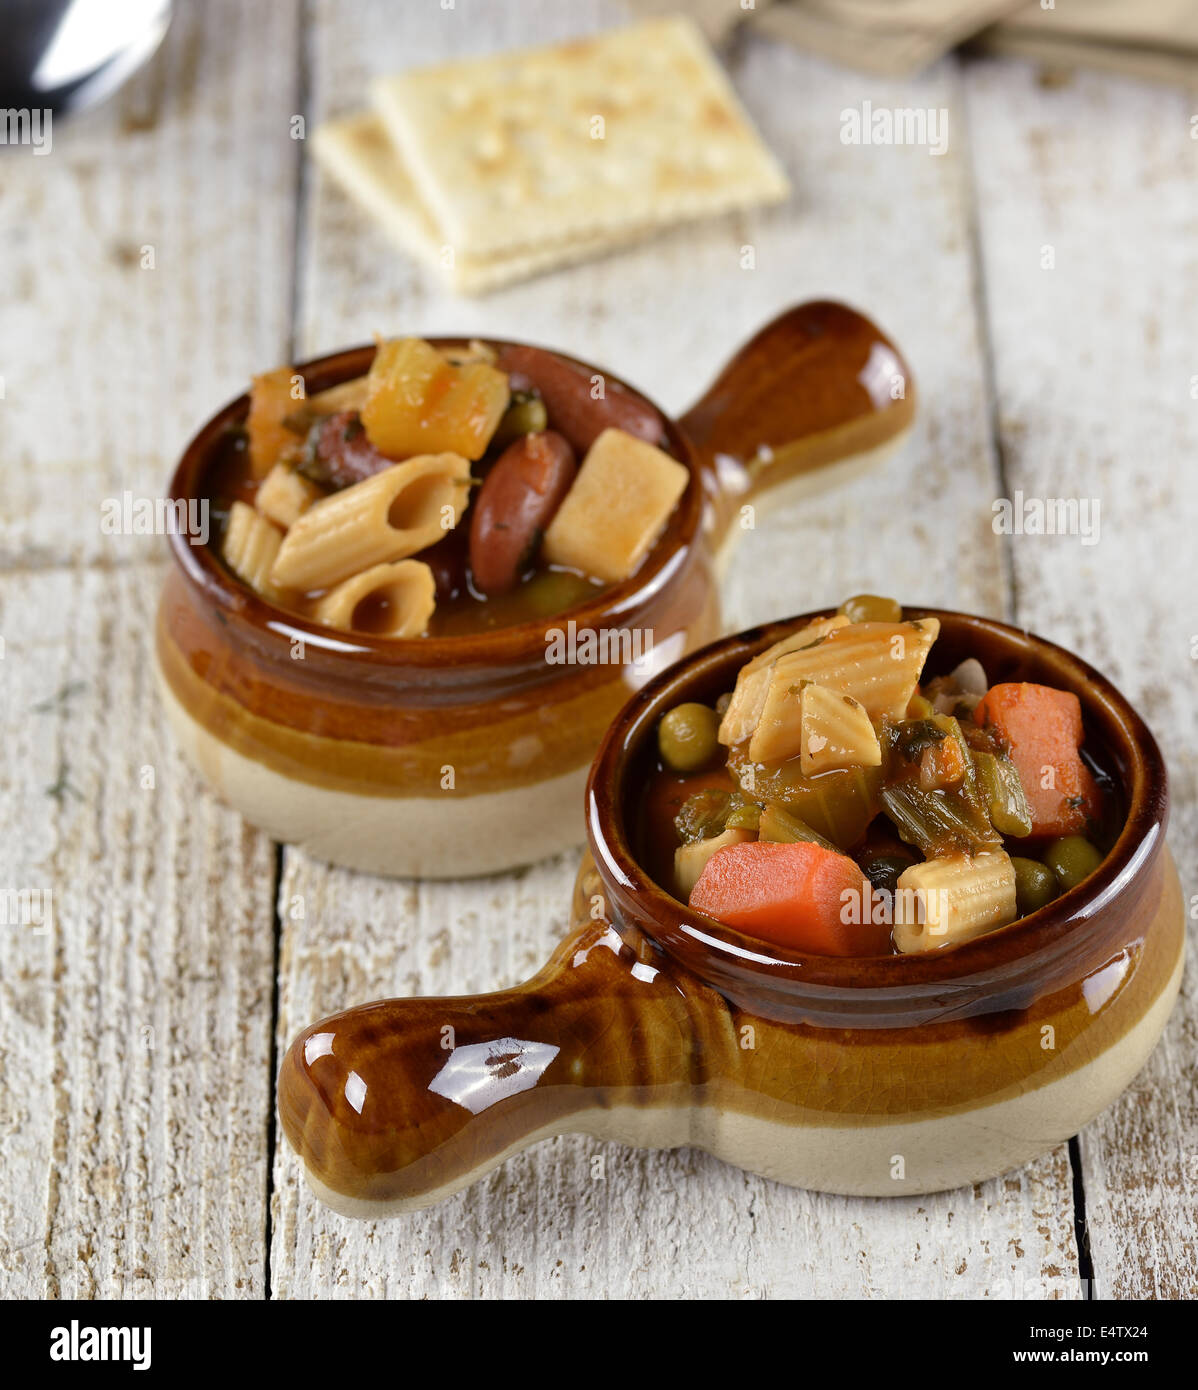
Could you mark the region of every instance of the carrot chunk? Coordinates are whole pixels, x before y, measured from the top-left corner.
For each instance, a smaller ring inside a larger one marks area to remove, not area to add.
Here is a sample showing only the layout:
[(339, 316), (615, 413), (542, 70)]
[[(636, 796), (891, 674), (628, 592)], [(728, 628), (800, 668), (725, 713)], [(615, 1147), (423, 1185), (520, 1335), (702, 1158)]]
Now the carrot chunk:
[(872, 886), (853, 859), (809, 842), (781, 843), (757, 841), (724, 847), (710, 858), (690, 895), (689, 906), (747, 934), (796, 949), (824, 955), (855, 956), (886, 954), (890, 948), (890, 926), (885, 914), (874, 907)]
[(1078, 753), (1084, 736), (1080, 704), (1074, 693), (1031, 683), (1009, 683), (992, 686), (974, 710), (975, 723), (992, 726), (1007, 744), (1030, 808), (1033, 836), (1066, 836), (1084, 831), (1088, 818), (1097, 818), (1101, 793), (1090, 771)]

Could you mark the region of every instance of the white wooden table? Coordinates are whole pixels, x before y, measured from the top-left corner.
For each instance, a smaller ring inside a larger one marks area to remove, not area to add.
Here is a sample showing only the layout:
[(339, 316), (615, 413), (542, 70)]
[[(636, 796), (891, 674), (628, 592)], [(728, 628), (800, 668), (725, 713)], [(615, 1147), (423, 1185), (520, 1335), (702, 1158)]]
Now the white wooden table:
[[(1173, 846), (1187, 895), (1198, 894), (1198, 484), (1198, 152), (1187, 94), (1091, 74), (1051, 83), (1020, 62), (945, 62), (910, 84), (871, 81), (762, 40), (738, 39), (727, 56), (739, 89), (797, 186), (789, 206), (665, 235), (644, 247), (473, 302), (456, 300), (389, 248), (310, 164), (290, 128), (358, 105), (372, 73), (589, 30), (621, 18), (619, 4), (540, 0), (243, 4), (182, 5), (156, 62), (105, 108), (55, 130), (51, 156), (0, 150), (0, 242), (5, 248), (0, 417), (0, 688), (3, 692), (0, 887), (54, 890), (53, 928), (0, 927), (0, 1288), (6, 1296), (780, 1296), (1085, 1297), (1194, 1294), (1198, 1197), (1198, 1019), (1193, 969), (1162, 1045), (1127, 1095), (1078, 1139), (1018, 1173), (970, 1190), (910, 1200), (848, 1200), (788, 1190), (689, 1151), (646, 1155), (576, 1137), (544, 1144), (433, 1211), (371, 1226), (332, 1216), (309, 1197), (272, 1114), (276, 1057), (297, 1029), (322, 1013), (384, 994), (461, 992), (508, 986), (540, 964), (562, 928), (575, 855), (481, 882), (422, 885), (341, 873), (269, 842), (208, 796), (172, 748), (153, 689), (149, 632), (165, 561), (162, 539), (103, 535), (102, 499), (159, 494), (188, 432), (262, 367), (393, 331), (509, 333), (612, 363), (671, 409), (683, 409), (738, 340), (791, 301), (829, 295), (861, 305), (897, 338), (917, 372), (923, 406), (913, 441), (879, 473), (770, 518), (741, 545), (728, 580), (726, 616), (734, 628), (869, 590), (1011, 618), (1073, 648), (1111, 674), (1154, 725), (1174, 776)], [(1012, 493), (1101, 498), (1102, 540), (995, 536), (990, 501)], [(841, 145), (840, 112), (867, 99), (878, 105), (948, 108), (948, 152)], [(742, 244), (756, 246), (756, 270), (739, 269)]]

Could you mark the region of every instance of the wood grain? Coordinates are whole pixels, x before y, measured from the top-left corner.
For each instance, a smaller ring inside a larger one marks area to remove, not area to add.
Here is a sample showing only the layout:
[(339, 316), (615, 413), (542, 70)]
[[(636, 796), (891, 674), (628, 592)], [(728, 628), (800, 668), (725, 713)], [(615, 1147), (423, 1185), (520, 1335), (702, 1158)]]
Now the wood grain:
[[(970, 69), (968, 110), (976, 170), (982, 261), (1007, 496), (1092, 498), (1100, 501), (1101, 539), (1088, 547), (1075, 536), (1013, 536), (1009, 541), (1020, 622), (1071, 647), (1111, 676), (1143, 713), (1163, 747), (1172, 780), (1173, 818), (1169, 837), (1187, 899), (1198, 893), (1198, 549), (1198, 491), (1193, 484), (1193, 460), (1198, 449), (1198, 405), (1193, 387), (1198, 338), (1192, 307), (1198, 294), (1198, 246), (1192, 233), (1198, 144), (1189, 137), (1190, 101), (1182, 92), (1093, 75), (1079, 76), (1065, 89), (1038, 85), (1033, 69), (988, 61)], [(1198, 1205), (1198, 1008), (1192, 951), (1180, 1002), (1159, 1049), (1122, 1100), (1081, 1134), (1080, 1147), (1097, 1297), (1192, 1298), (1197, 1290), (1195, 1216)], [(1053, 269), (1040, 265), (1046, 246), (1056, 254)]]

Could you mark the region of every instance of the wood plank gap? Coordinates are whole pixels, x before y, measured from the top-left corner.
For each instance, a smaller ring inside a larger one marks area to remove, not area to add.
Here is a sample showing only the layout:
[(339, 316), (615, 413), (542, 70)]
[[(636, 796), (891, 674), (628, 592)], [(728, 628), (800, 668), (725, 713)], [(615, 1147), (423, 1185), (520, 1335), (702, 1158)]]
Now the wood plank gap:
[[(298, 342), (302, 290), (301, 275), (307, 231), (308, 162), (305, 149), (311, 112), (310, 89), (311, 56), (309, 33), (309, 0), (301, 0), (298, 9), (296, 71), (296, 108), (303, 121), (303, 139), (295, 140), (294, 187), (295, 207), (292, 248), (287, 358), (293, 363), (299, 355)], [(279, 981), (282, 952), (282, 916), (280, 903), (283, 881), (285, 845), (274, 842), (272, 978), (270, 1016), (271, 1031), (269, 1073), (270, 1104), (267, 1128), (266, 1163), (266, 1223), (264, 1261), (264, 1299), (273, 1300), (272, 1277), (274, 1171), (278, 1134), (278, 1122), (275, 1087), (279, 1064), (280, 991)]]
[(1074, 1135), (1068, 1142), (1070, 1166), (1072, 1172), (1075, 1230), (1079, 1276), (1082, 1298), (1087, 1301), (1095, 1300), (1094, 1272), (1087, 1220), (1083, 1171), (1078, 1138)]

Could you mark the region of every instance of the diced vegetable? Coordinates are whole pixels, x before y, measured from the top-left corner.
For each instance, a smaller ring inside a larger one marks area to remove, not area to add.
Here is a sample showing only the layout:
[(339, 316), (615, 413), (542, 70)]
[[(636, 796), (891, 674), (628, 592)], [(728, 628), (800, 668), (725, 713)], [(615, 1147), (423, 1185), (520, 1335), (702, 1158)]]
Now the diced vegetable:
[(484, 453), (510, 401), (507, 375), (483, 361), (472, 361), (456, 367), (424, 340), (408, 338), (383, 342), (378, 348), (368, 376), (367, 397), (360, 415), (371, 443), (391, 459), (429, 453), (453, 452), (473, 461)]
[(718, 851), (729, 846), (751, 841), (754, 837), (752, 830), (730, 827), (716, 835), (705, 839), (693, 840), (679, 846), (675, 852), (674, 869), (677, 892), (684, 899), (688, 898), (711, 857)]
[(894, 910), (894, 942), (900, 952), (916, 952), (958, 944), (1012, 922), (1016, 916), (1016, 875), (1010, 859), (1002, 849), (976, 855), (950, 855), (916, 864), (905, 870), (898, 880)]
[(767, 803), (760, 813), (758, 819), (758, 838), (763, 841), (781, 843), (809, 842), (818, 844), (829, 850), (836, 851), (836, 846), (813, 830), (798, 818), (790, 814), (774, 803)]
[(1008, 746), (1030, 810), (1032, 835), (1057, 837), (1075, 834), (1085, 829), (1087, 819), (1097, 819), (1101, 794), (1092, 774), (1079, 755), (1083, 732), (1080, 704), (1074, 693), (1029, 683), (1010, 683), (992, 686), (973, 712), (976, 724), (992, 726)]
[(852, 768), (825, 772), (813, 777), (804, 777), (797, 758), (777, 764), (759, 764), (749, 757), (746, 745), (742, 744), (729, 749), (728, 768), (748, 798), (777, 803), (841, 849), (846, 849), (857, 842), (881, 807), (879, 795), (883, 779), (881, 768)]
[(929, 857), (958, 853), (976, 853), (999, 846), (1001, 841), (983, 810), (964, 795), (940, 790), (926, 790), (915, 780), (885, 786), (880, 793), (881, 804), (902, 839)]
[(1031, 814), (1017, 770), (1011, 759), (979, 751), (972, 751), (972, 759), (983, 801), (993, 826), (1000, 834), (1023, 838), (1031, 833)]
[(265, 477), (284, 452), (295, 445), (297, 438), (284, 422), (303, 399), (302, 383), (298, 383), (293, 367), (283, 366), (253, 378), (250, 394), (250, 404), (246, 425), (251, 476), (259, 479)]
[(883, 954), (889, 949), (890, 926), (885, 920), (874, 920), (872, 887), (857, 865), (847, 856), (809, 842), (781, 844), (757, 841), (722, 848), (709, 859), (689, 898), (690, 906), (730, 926), (784, 946), (824, 955), (846, 956)]

